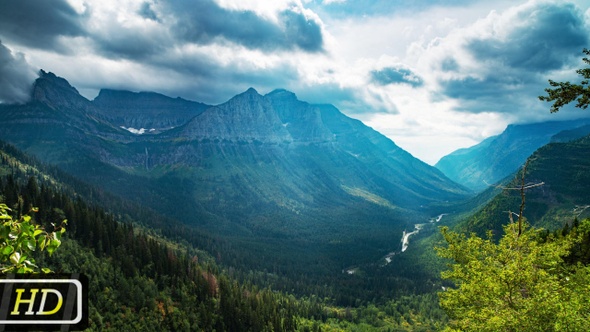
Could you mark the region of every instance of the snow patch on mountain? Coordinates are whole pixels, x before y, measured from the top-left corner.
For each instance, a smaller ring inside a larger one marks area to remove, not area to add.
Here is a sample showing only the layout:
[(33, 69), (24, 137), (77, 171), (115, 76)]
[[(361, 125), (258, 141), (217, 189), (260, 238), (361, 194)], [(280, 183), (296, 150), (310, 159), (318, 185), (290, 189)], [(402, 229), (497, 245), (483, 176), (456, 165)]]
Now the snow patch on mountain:
[(130, 132), (134, 134), (141, 135), (147, 132), (153, 132), (157, 129), (153, 128), (149, 129), (150, 130), (143, 128), (137, 129), (130, 127), (128, 128), (124, 126), (121, 126), (119, 127)]

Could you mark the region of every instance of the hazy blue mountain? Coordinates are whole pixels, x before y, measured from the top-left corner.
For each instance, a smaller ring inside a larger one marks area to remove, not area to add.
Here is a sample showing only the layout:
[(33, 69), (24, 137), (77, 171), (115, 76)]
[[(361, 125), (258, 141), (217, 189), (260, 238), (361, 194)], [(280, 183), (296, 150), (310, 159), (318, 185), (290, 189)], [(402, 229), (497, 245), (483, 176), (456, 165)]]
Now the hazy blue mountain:
[(583, 125), (583, 126), (568, 130), (564, 130), (555, 135), (551, 137), (551, 142), (559, 142), (563, 143), (572, 141), (582, 137), (590, 135), (590, 125)]
[[(435, 166), (451, 179), (460, 184), (475, 191), (481, 191), (515, 172), (534, 151), (551, 141), (553, 136), (565, 130), (572, 129), (586, 125), (590, 120), (586, 119), (569, 121), (556, 121), (522, 125), (509, 125), (504, 132), (497, 136), (491, 137), (472, 147), (458, 150), (440, 159)], [(587, 131), (571, 131), (568, 140), (584, 136)]]

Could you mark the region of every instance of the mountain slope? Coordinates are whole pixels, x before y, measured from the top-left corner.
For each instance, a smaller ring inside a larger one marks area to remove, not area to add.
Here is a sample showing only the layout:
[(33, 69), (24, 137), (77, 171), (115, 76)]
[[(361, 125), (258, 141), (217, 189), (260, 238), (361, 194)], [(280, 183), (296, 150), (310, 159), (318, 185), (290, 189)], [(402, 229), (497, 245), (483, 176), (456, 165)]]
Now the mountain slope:
[[(497, 136), (491, 137), (472, 147), (458, 150), (442, 158), (435, 166), (451, 179), (475, 191), (481, 191), (503, 179), (516, 171), (535, 150), (550, 142), (553, 136), (564, 130), (573, 129), (588, 124), (588, 118), (573, 121), (547, 122), (523, 125), (509, 125), (503, 133)], [(585, 132), (572, 132), (573, 137), (580, 138)]]
[[(531, 156), (525, 178), (527, 183), (544, 183), (543, 185), (526, 191), (526, 200), (524, 215), (531, 224), (549, 229), (558, 229), (571, 222), (576, 218), (583, 218), (590, 217), (590, 189), (588, 185), (590, 181), (590, 135), (574, 141), (563, 143), (551, 143), (542, 147)], [(508, 220), (507, 211), (518, 211), (521, 201), (519, 190), (508, 190), (498, 195), (485, 207), (468, 220), (463, 226), (468, 230), (482, 234), (490, 228), (497, 235), (501, 234), (501, 225), (506, 224)], [(505, 186), (512, 188), (519, 188), (521, 175), (519, 173), (516, 179)]]
[[(85, 99), (63, 79), (44, 71), (35, 84), (32, 102), (24, 105), (0, 105), (0, 138), (60, 167), (71, 174), (116, 195), (120, 195), (204, 231), (230, 239), (243, 255), (234, 257), (232, 265), (271, 270), (278, 266), (288, 267), (289, 271), (323, 276), (338, 273), (346, 266), (372, 264), (386, 253), (396, 249), (403, 230), (418, 219), (431, 217), (427, 205), (464, 198), (468, 191), (447, 178), (439, 171), (414, 158), (385, 137), (358, 121), (347, 117), (331, 105), (313, 105), (300, 101), (290, 92), (278, 90), (263, 96), (251, 89), (220, 105), (210, 106), (153, 94), (104, 91), (92, 102)], [(133, 134), (120, 126), (159, 129), (149, 134)]]

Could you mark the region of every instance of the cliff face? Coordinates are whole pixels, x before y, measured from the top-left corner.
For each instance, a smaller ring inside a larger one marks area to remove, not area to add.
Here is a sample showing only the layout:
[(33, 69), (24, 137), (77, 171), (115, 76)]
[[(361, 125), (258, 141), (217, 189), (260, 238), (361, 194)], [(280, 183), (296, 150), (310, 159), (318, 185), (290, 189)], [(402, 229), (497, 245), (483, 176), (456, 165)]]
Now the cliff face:
[(137, 129), (153, 129), (161, 131), (176, 127), (186, 123), (191, 119), (200, 114), (211, 106), (201, 103), (194, 102), (178, 98), (172, 98), (159, 94), (151, 92), (141, 92), (137, 93), (126, 91), (121, 91), (102, 89), (99, 94), (91, 103), (99, 109), (102, 116), (114, 125)]
[(301, 142), (330, 142), (335, 141), (335, 135), (327, 126), (322, 117), (321, 109), (316, 105), (312, 105), (298, 100), (294, 93), (284, 90), (275, 90), (265, 96), (272, 106), (279, 118), (285, 128), (294, 141)]

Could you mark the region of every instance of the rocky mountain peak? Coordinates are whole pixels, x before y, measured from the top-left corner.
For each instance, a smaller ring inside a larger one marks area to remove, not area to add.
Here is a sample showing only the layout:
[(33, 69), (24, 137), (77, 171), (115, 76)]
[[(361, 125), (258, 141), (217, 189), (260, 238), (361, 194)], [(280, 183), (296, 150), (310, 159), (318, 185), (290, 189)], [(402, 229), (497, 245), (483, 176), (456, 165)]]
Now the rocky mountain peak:
[(32, 95), (32, 100), (43, 103), (53, 109), (74, 109), (87, 110), (90, 105), (89, 101), (87, 99), (80, 95), (77, 89), (70, 85), (68, 81), (50, 72), (45, 72), (44, 70), (40, 70), (39, 75), (33, 86)]
[(42, 68), (39, 72), (39, 77), (36, 81), (45, 81), (49, 83), (55, 87), (75, 94), (79, 94), (78, 90), (75, 87), (71, 86), (67, 80), (61, 77), (56, 76), (53, 72), (45, 72)]
[(248, 90), (234, 97), (225, 103), (209, 109), (193, 119), (183, 130), (184, 134), (190, 137), (202, 139), (218, 139), (230, 141), (255, 141), (275, 143), (290, 142), (292, 139), (289, 133), (284, 127), (276, 111), (268, 100), (257, 92), (254, 88), (249, 88)]
[(285, 89), (275, 89), (265, 96), (276, 100), (281, 99), (287, 101), (287, 100), (294, 101), (298, 101), (296, 94), (292, 92)]
[(258, 95), (259, 94), (256, 89), (255, 89), (252, 87), (248, 88), (243, 94), (254, 94)]

